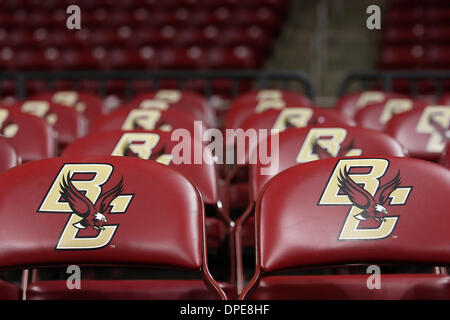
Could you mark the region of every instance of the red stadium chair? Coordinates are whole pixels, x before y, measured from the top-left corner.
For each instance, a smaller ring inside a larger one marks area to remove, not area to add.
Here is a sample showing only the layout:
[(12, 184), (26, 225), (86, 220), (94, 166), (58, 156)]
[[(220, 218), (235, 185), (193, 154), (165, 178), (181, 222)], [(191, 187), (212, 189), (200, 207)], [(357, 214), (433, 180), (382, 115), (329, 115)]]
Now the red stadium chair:
[(98, 117), (102, 116), (107, 114), (107, 109), (101, 98), (97, 96), (90, 93), (73, 91), (66, 90), (68, 91), (57, 91), (45, 93), (41, 93), (32, 98), (34, 100), (45, 100), (53, 102), (62, 105), (72, 107), (78, 112), (82, 114), (87, 120), (91, 122)]
[(449, 129), (450, 123), (450, 106), (428, 106), (423, 109), (412, 110), (395, 116), (388, 122), (385, 132), (403, 144), (408, 151), (410, 156), (427, 160), (435, 161), (439, 161), (445, 145), (450, 139), (450, 133)]
[(394, 99), (389, 99), (383, 102), (370, 103), (364, 108), (358, 111), (355, 116), (355, 120), (359, 126), (366, 128), (380, 131), (384, 130), (387, 123), (394, 115), (409, 111), (415, 109), (424, 108), (427, 104), (426, 102), (418, 99), (402, 98)]
[[(323, 124), (332, 125), (345, 125), (350, 126), (354, 125), (353, 121), (345, 118), (341, 115), (333, 110), (316, 107), (289, 107), (280, 109), (269, 109), (259, 113), (255, 113), (247, 117), (241, 125), (241, 128), (247, 132), (248, 129), (257, 130), (275, 130), (282, 131), (290, 127), (305, 127), (309, 125)], [(237, 165), (231, 167), (226, 177), (226, 184), (229, 188), (228, 195), (230, 206), (234, 207), (245, 208), (248, 201), (245, 196), (249, 193), (246, 187), (246, 182), (232, 186), (233, 179), (239, 175), (239, 171), (245, 171), (245, 166), (248, 162), (248, 156), (253, 148), (255, 148), (259, 139), (249, 140), (247, 150), (243, 155), (244, 159), (239, 153), (235, 152)], [(227, 153), (231, 153), (230, 149), (235, 149), (235, 143), (236, 139), (226, 141)]]
[(225, 116), (224, 127), (228, 129), (232, 129), (239, 128), (243, 121), (249, 116), (254, 113), (259, 113), (265, 110), (273, 108), (274, 109), (279, 109), (287, 107), (301, 107), (312, 106), (312, 102), (306, 97), (300, 93), (276, 90), (261, 90), (257, 91), (251, 91), (241, 95), (232, 101), (233, 103), (230, 109)]
[(329, 266), (385, 264), (392, 265), (410, 264), (425, 265), (446, 265), (450, 263), (448, 244), (447, 217), (442, 216), (443, 208), (447, 207), (447, 196), (450, 191), (450, 172), (438, 165), (416, 159), (385, 157), (379, 158), (327, 159), (299, 165), (282, 172), (265, 185), (257, 200), (256, 215), (256, 270), (253, 278), (241, 295), (241, 299), (450, 299), (450, 277), (440, 274), (383, 274), (380, 290), (369, 290), (367, 275), (282, 275), (282, 272)]
[(20, 288), (17, 286), (13, 284), (0, 280), (0, 300), (19, 300), (20, 298)]
[(260, 113), (256, 113), (246, 118), (241, 126), (245, 130), (252, 128), (253, 129), (273, 129), (281, 131), (291, 127), (296, 127), (298, 128), (307, 126), (324, 124), (331, 125), (342, 125), (353, 126), (355, 123), (351, 120), (344, 117), (342, 115), (331, 109), (316, 107), (301, 107), (297, 108), (291, 107), (292, 108), (278, 109), (270, 109)]
[(195, 117), (186, 112), (174, 110), (136, 109), (128, 108), (124, 108), (115, 111), (94, 121), (90, 129), (91, 133), (95, 132), (117, 130), (132, 130), (137, 129), (170, 131), (174, 129), (181, 128), (187, 129), (192, 134), (194, 134), (194, 125)]
[[(174, 268), (187, 273), (201, 276), (203, 280), (164, 280), (160, 278), (143, 280), (89, 280), (78, 290), (69, 290), (66, 279), (50, 281), (36, 279), (30, 283), (25, 282), (22, 288), (27, 299), (210, 299), (217, 298), (226, 299), (226, 295), (209, 273), (206, 257), (203, 208), (200, 195), (195, 187), (180, 174), (166, 166), (152, 162), (122, 157), (93, 157), (89, 158), (75, 157), (49, 159), (24, 165), (10, 170), (2, 175), (0, 181), (0, 201), (2, 205), (0, 212), (0, 222), (4, 230), (0, 235), (0, 267), (11, 269), (41, 268), (76, 264), (82, 267), (87, 266), (137, 266), (145, 268), (158, 267), (170, 270)], [(17, 201), (27, 195), (27, 201)]]
[[(216, 121), (213, 110), (212, 111), (203, 97), (193, 92), (188, 91), (170, 90), (158, 90), (158, 91), (141, 94), (132, 99), (125, 107), (136, 108), (152, 108), (165, 110), (170, 108), (176, 110), (184, 111), (189, 113), (196, 117), (196, 119), (204, 121), (207, 127), (212, 127), (215, 125)], [(162, 101), (166, 103), (154, 102), (156, 100)]]
[(44, 120), (38, 117), (20, 112), (21, 111), (9, 108), (0, 108), (0, 129), (3, 137), (15, 150), (18, 156), (25, 162), (44, 159), (53, 157), (57, 155), (56, 132)]
[(20, 110), (22, 112), (31, 114), (42, 118), (56, 130), (57, 134), (57, 139), (60, 149), (62, 149), (75, 140), (85, 135), (87, 131), (87, 123), (85, 118), (75, 110), (66, 106), (43, 100), (26, 100), (24, 101), (20, 101), (8, 106), (8, 108)]
[[(249, 202), (245, 211), (236, 221), (236, 239), (238, 270), (239, 279), (238, 286), (240, 292), (243, 284), (242, 265), (242, 247), (254, 246), (254, 222), (252, 214), (254, 209), (254, 205), (258, 195), (265, 183), (277, 174), (295, 165), (312, 161), (330, 158), (348, 156), (396, 156), (400, 157), (405, 156), (404, 148), (396, 141), (388, 135), (363, 128), (339, 126), (332, 127), (324, 125), (301, 128), (289, 128), (279, 134), (278, 150), (272, 150), (270, 137), (260, 143), (266, 144), (271, 156), (277, 163), (264, 164), (259, 160), (249, 166)], [(254, 153), (259, 152), (255, 148)]]
[(379, 91), (362, 91), (364, 92), (359, 92), (347, 94), (339, 98), (336, 103), (335, 107), (340, 113), (349, 118), (353, 118), (358, 111), (362, 108), (366, 107), (368, 104), (378, 102), (384, 102), (389, 99), (408, 98), (406, 95), (394, 93), (390, 93)]
[[(210, 152), (208, 152), (204, 145), (201, 154), (210, 157), (208, 162), (202, 160), (201, 164), (180, 163), (172, 161), (173, 156), (179, 156), (173, 149), (180, 141), (171, 141), (171, 132), (135, 130), (133, 131), (114, 131), (100, 132), (89, 135), (76, 141), (66, 148), (62, 155), (63, 157), (86, 156), (128, 156), (157, 161), (169, 166), (182, 174), (192, 182), (199, 190), (205, 204), (208, 208), (207, 212), (211, 215), (206, 218), (207, 232), (207, 238), (209, 247), (217, 247), (222, 243), (227, 232), (226, 228), (229, 224), (229, 218), (220, 210), (221, 206), (218, 196), (218, 180), (215, 163)], [(192, 161), (195, 152), (194, 145), (194, 139), (189, 141), (191, 148)]]

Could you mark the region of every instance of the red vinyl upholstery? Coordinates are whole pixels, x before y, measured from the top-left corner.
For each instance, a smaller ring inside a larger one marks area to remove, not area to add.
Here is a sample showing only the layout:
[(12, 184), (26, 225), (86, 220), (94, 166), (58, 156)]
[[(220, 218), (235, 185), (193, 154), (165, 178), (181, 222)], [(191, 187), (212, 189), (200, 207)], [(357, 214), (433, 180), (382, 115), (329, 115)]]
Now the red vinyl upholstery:
[(369, 275), (341, 275), (319, 276), (301, 276), (267, 277), (262, 279), (258, 289), (252, 297), (255, 300), (268, 300), (272, 299), (295, 300), (404, 300), (418, 299), (417, 298), (429, 300), (436, 299), (450, 299), (450, 277), (431, 274), (398, 274), (394, 275), (390, 274), (386, 274), (382, 275), (382, 284), (381, 289), (371, 290), (367, 289), (367, 280)]
[[(218, 200), (217, 170), (211, 154), (204, 146), (201, 151), (204, 155), (209, 157), (209, 162), (203, 161), (199, 164), (190, 163), (180, 163), (172, 161), (172, 157), (179, 155), (173, 149), (178, 143), (178, 141), (171, 141), (171, 132), (135, 130), (133, 131), (111, 131), (94, 133), (76, 141), (67, 148), (62, 155), (64, 157), (85, 156), (106, 156), (110, 155), (121, 156), (127, 155), (145, 159), (149, 159), (163, 163), (174, 169), (190, 180), (199, 190), (206, 205), (216, 206)], [(226, 232), (224, 223), (218, 219), (213, 217), (207, 217), (207, 226), (208, 242), (215, 244), (221, 243)], [(193, 140), (190, 140), (191, 154), (193, 157), (195, 150)]]
[(152, 108), (152, 104), (151, 100), (161, 100), (167, 102), (167, 104), (156, 104), (155, 108), (168, 108), (187, 112), (193, 115), (196, 119), (204, 121), (207, 126), (214, 126), (216, 122), (212, 111), (208, 106), (206, 100), (201, 96), (196, 93), (188, 91), (170, 90), (157, 90), (159, 91), (145, 93), (137, 96), (127, 103), (125, 107), (136, 108), (146, 108), (144, 107)]
[[(388, 135), (371, 130), (355, 127), (331, 127), (323, 125), (314, 127), (296, 128), (289, 128), (279, 134), (278, 150), (272, 150), (271, 143), (267, 142), (268, 147), (272, 155), (272, 159), (278, 159), (277, 165), (270, 164), (268, 165), (258, 162), (249, 166), (249, 196), (250, 202), (249, 207), (246, 211), (236, 222), (237, 251), (239, 255), (242, 247), (253, 246), (255, 241), (250, 237), (254, 235), (254, 221), (251, 215), (254, 204), (264, 184), (279, 173), (298, 164), (323, 159), (347, 156), (405, 156), (404, 149), (400, 144)], [(236, 260), (240, 262), (240, 257)]]
[[(340, 126), (353, 126), (354, 122), (345, 118), (341, 115), (333, 110), (316, 107), (302, 107), (300, 108), (288, 108), (280, 110), (267, 110), (261, 113), (254, 114), (246, 118), (242, 125), (243, 130), (253, 129), (258, 130), (262, 129), (269, 130), (274, 129), (279, 131), (283, 131), (289, 128), (294, 127), (298, 128), (317, 125)], [(248, 156), (256, 146), (249, 141), (249, 153), (245, 155)], [(243, 159), (239, 159), (237, 163), (242, 163)], [(270, 130), (267, 134), (271, 134)]]
[[(367, 129), (356, 127), (333, 127), (323, 125), (319, 126), (300, 128), (291, 128), (284, 131), (279, 134), (279, 147), (278, 154), (273, 155), (279, 159), (278, 168), (270, 174), (261, 174), (264, 168), (268, 169), (269, 166), (258, 163), (250, 166), (250, 178), (251, 188), (250, 198), (254, 201), (256, 200), (259, 192), (267, 181), (280, 172), (301, 163), (330, 158), (349, 156), (364, 156), (368, 157), (385, 156), (392, 156), (401, 157), (405, 156), (405, 149), (395, 140), (386, 134)], [(335, 149), (337, 141), (343, 138), (342, 142), (337, 144), (337, 149)], [(316, 140), (318, 145), (314, 146)], [(333, 141), (333, 134), (336, 141)], [(320, 146), (321, 142), (324, 147)]]
[[(282, 131), (290, 127), (304, 127), (310, 125), (320, 124), (337, 125), (345, 125), (349, 126), (354, 125), (353, 120), (348, 119), (333, 110), (317, 107), (296, 107), (292, 106), (279, 109), (270, 108), (259, 113), (255, 113), (251, 114), (241, 123), (240, 128), (246, 131), (250, 129), (258, 130), (263, 129), (267, 130), (274, 129)], [(237, 156), (236, 163), (240, 165), (240, 169), (244, 168), (243, 164), (248, 164), (248, 157), (256, 146), (258, 141), (249, 139), (248, 148), (244, 154), (235, 153)], [(231, 148), (235, 148), (235, 143), (236, 139), (232, 140), (230, 139), (226, 141), (227, 145), (227, 153)], [(230, 190), (230, 194), (237, 193)], [(234, 174), (233, 170), (230, 175)], [(233, 185), (230, 189), (234, 188)]]
[(304, 107), (311, 106), (312, 102), (306, 97), (298, 93), (286, 91), (274, 90), (261, 90), (257, 91), (252, 91), (245, 93), (234, 99), (232, 105), (225, 116), (224, 127), (228, 129), (233, 129), (241, 127), (242, 124), (246, 118), (254, 113), (259, 113), (268, 109), (277, 109), (293, 107)]
[[(27, 300), (62, 300), (66, 299), (79, 300), (180, 300), (209, 300), (216, 299), (216, 296), (210, 292), (204, 282), (200, 280), (96, 280), (86, 280), (82, 282), (82, 290), (70, 290), (67, 288), (66, 281), (40, 281), (30, 284), (27, 294)], [(233, 298), (235, 294), (232, 286), (226, 283), (218, 283), (228, 296)]]
[(66, 90), (62, 91), (56, 91), (44, 93), (41, 93), (32, 98), (34, 100), (46, 100), (55, 103), (75, 108), (75, 110), (82, 114), (90, 122), (91, 122), (98, 117), (107, 114), (107, 109), (101, 98), (91, 93)]
[(97, 119), (90, 128), (90, 133), (105, 131), (120, 130), (132, 130), (137, 129), (170, 131), (179, 128), (187, 129), (192, 135), (194, 132), (194, 125), (195, 117), (188, 113), (182, 111), (172, 110), (139, 109), (138, 109), (124, 108), (115, 111), (107, 115)]
[(336, 110), (346, 117), (353, 118), (357, 111), (365, 107), (370, 103), (380, 102), (384, 102), (389, 99), (398, 98), (408, 98), (406, 95), (394, 93), (390, 93), (379, 91), (363, 91), (359, 92), (347, 94), (339, 98), (335, 106)]
[(0, 108), (0, 129), (4, 139), (14, 148), (18, 156), (25, 162), (48, 158), (56, 156), (57, 151), (56, 140), (56, 133), (51, 126), (46, 123), (43, 119), (32, 115), (23, 113), (18, 110), (10, 108)]
[(8, 106), (8, 108), (13, 108), (25, 113), (28, 113), (42, 118), (56, 130), (58, 144), (63, 147), (86, 134), (87, 130), (87, 122), (83, 115), (77, 112), (73, 109), (66, 106), (43, 100), (27, 100), (21, 101)]
[[(274, 273), (303, 268), (360, 264), (413, 264), (446, 265), (450, 264), (450, 254), (447, 216), (442, 214), (447, 206), (447, 196), (450, 191), (450, 172), (439, 165), (415, 159), (390, 157), (376, 158), (351, 158), (318, 160), (296, 166), (282, 172), (265, 185), (257, 200), (256, 215), (256, 270), (253, 278), (239, 298), (257, 297), (260, 293), (268, 299), (268, 285), (274, 285), (277, 290), (271, 294), (271, 298), (286, 297), (288, 280), (291, 284), (289, 290), (292, 297), (306, 295), (301, 292), (303, 285), (310, 291), (314, 284), (313, 294), (327, 297), (327, 293), (338, 299), (338, 292), (343, 292), (340, 298), (358, 299), (363, 285), (348, 281), (337, 278), (335, 284), (330, 276), (325, 276), (317, 284), (309, 277), (290, 280), (280, 275), (275, 279), (261, 283), (266, 287), (260, 290), (259, 282)], [(405, 280), (406, 275), (393, 275), (392, 286), (395, 290), (386, 293), (385, 299), (393, 296), (420, 299), (433, 297), (450, 298), (447, 275), (439, 277), (426, 274), (415, 276), (424, 280)], [(369, 199), (366, 211), (362, 209), (364, 199)], [(286, 293), (279, 293), (283, 285)]]
[(0, 173), (5, 171), (19, 164), (21, 160), (17, 155), (16, 151), (9, 145), (6, 138), (1, 137), (0, 140)]
[(435, 161), (439, 161), (445, 145), (450, 139), (450, 106), (427, 106), (426, 108), (409, 111), (393, 117), (389, 122), (386, 128), (386, 132), (405, 146), (411, 157), (415, 157)]
[(424, 108), (427, 104), (425, 101), (407, 98), (393, 98), (382, 102), (370, 103), (364, 108), (358, 111), (355, 116), (355, 120), (359, 126), (366, 128), (380, 131), (384, 130), (387, 123), (394, 115), (409, 111), (415, 109)]
[[(0, 267), (22, 269), (77, 264), (81, 266), (130, 266), (174, 268), (201, 273), (210, 292), (217, 297), (226, 297), (209, 273), (206, 261), (203, 206), (200, 195), (195, 187), (179, 173), (161, 164), (127, 157), (73, 157), (69, 158), (56, 158), (29, 163), (12, 169), (2, 175), (0, 181), (0, 223), (3, 227), (0, 237)], [(102, 288), (100, 281), (92, 294)], [(105, 287), (106, 291), (99, 297), (105, 297), (110, 287)], [(38, 291), (45, 298), (46, 292)], [(147, 175), (152, 179), (141, 179)], [(165, 295), (157, 292), (153, 296)], [(28, 201), (22, 201), (25, 194)], [(129, 288), (131, 293), (136, 289)], [(178, 293), (172, 298), (178, 298)]]
[(20, 288), (17, 286), (13, 284), (0, 280), (0, 300), (18, 300), (20, 297)]

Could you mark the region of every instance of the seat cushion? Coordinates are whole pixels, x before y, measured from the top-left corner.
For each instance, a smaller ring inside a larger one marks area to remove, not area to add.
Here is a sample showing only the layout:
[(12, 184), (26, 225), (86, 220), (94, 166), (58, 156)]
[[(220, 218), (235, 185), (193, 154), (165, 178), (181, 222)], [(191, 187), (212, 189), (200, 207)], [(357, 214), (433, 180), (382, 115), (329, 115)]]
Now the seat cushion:
[[(81, 281), (81, 289), (68, 289), (65, 280), (55, 280), (53, 281), (40, 281), (30, 284), (27, 293), (27, 300), (88, 300), (92, 299), (97, 300), (194, 300), (217, 299), (207, 288), (205, 284), (202, 280), (87, 280)], [(230, 284), (224, 283), (219, 284), (225, 291), (227, 296), (234, 297), (234, 289)]]
[(0, 300), (18, 300), (20, 297), (20, 288), (17, 286), (13, 284), (0, 280)]
[(386, 299), (391, 300), (434, 299), (450, 299), (450, 277), (433, 274), (393, 274), (381, 275), (380, 289), (368, 289), (367, 282), (371, 274), (365, 275), (341, 275), (319, 276), (272, 276), (263, 278), (251, 299), (259, 300), (268, 299), (307, 300), (311, 299), (358, 300), (382, 300)]

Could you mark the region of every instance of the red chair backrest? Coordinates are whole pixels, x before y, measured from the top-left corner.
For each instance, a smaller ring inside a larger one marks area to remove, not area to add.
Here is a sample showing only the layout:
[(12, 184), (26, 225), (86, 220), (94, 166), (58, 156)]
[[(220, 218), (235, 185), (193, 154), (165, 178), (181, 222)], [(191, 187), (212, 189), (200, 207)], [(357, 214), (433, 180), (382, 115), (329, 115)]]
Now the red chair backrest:
[[(258, 114), (251, 115), (241, 124), (242, 129), (246, 131), (250, 129), (258, 130), (262, 129), (269, 130), (274, 129), (279, 131), (283, 131), (291, 127), (295, 127), (299, 128), (309, 126), (325, 124), (331, 126), (350, 126), (354, 125), (353, 120), (346, 119), (341, 115), (333, 110), (316, 107), (299, 107), (297, 108), (286, 108), (278, 110), (267, 110)], [(245, 159), (242, 158), (242, 155), (237, 154), (237, 164), (249, 163), (248, 157), (259, 141), (264, 140), (265, 136), (259, 135), (257, 142), (249, 140), (249, 146), (245, 155)], [(228, 148), (233, 147), (236, 141), (228, 138), (226, 142)], [(272, 133), (268, 131), (267, 134)]]
[(446, 142), (450, 141), (450, 106), (428, 106), (422, 109), (413, 110), (394, 116), (388, 123), (385, 132), (386, 132), (405, 146), (411, 156), (428, 160), (439, 161), (445, 146)]
[(204, 121), (207, 126), (215, 126), (215, 118), (213, 112), (209, 107), (205, 99), (196, 93), (188, 91), (170, 90), (159, 90), (154, 92), (150, 92), (138, 95), (123, 107), (138, 108), (153, 108), (166, 110), (167, 108), (183, 111), (192, 114), (196, 119)]
[(137, 129), (150, 130), (157, 130), (170, 131), (174, 129), (181, 128), (187, 129), (190, 133), (194, 133), (194, 125), (195, 117), (185, 112), (174, 110), (138, 109), (126, 108), (122, 108), (107, 115), (97, 119), (90, 128), (90, 132), (92, 133), (104, 131), (123, 130), (133, 130)]
[(25, 162), (44, 159), (56, 156), (57, 149), (56, 142), (56, 132), (43, 119), (29, 114), (23, 113), (18, 110), (10, 108), (0, 108), (0, 126), (1, 134), (15, 150), (18, 156)]
[(244, 130), (252, 128), (253, 129), (275, 129), (282, 131), (290, 127), (295, 127), (299, 128), (308, 126), (325, 124), (330, 125), (341, 125), (350, 126), (355, 125), (353, 121), (343, 117), (343, 116), (333, 110), (317, 107), (300, 107), (298, 108), (288, 108), (280, 110), (267, 110), (261, 113), (251, 115), (242, 123), (242, 127)]
[(26, 100), (24, 101), (20, 101), (8, 106), (8, 108), (14, 108), (22, 112), (31, 114), (42, 118), (56, 130), (57, 134), (57, 139), (59, 144), (67, 145), (76, 139), (86, 134), (87, 130), (87, 123), (85, 118), (75, 110), (66, 106), (43, 100)]
[[(448, 194), (450, 194), (450, 171), (437, 164), (409, 158), (382, 157), (378, 158), (325, 159), (295, 166), (281, 173), (268, 182), (257, 199), (256, 216), (256, 250), (257, 258), (255, 280), (274, 272), (283, 271), (301, 268), (355, 264), (384, 263), (390, 264), (405, 263), (444, 265), (450, 263), (450, 235), (447, 230), (450, 219), (448, 213)], [(249, 292), (257, 286), (257, 281), (253, 281), (245, 292)], [(377, 204), (383, 206), (386, 214), (382, 213)], [(361, 208), (368, 203), (368, 207), (365, 212)]]
[(34, 100), (46, 100), (58, 104), (70, 107), (73, 107), (76, 111), (80, 113), (90, 122), (99, 117), (103, 115), (107, 114), (107, 110), (106, 106), (101, 98), (93, 94), (84, 92), (70, 91), (56, 91), (52, 92), (42, 93), (32, 98)]
[(1, 173), (19, 164), (20, 163), (20, 159), (17, 155), (16, 151), (11, 147), (6, 138), (0, 137), (0, 173)]
[[(205, 246), (204, 215), (201, 197), (196, 188), (185, 178), (174, 170), (155, 162), (125, 157), (75, 157), (71, 158), (54, 158), (25, 164), (5, 172), (0, 178), (0, 222), (3, 230), (0, 234), (0, 268), (48, 267), (75, 263), (79, 265), (101, 265), (156, 266), (204, 272), (204, 276), (210, 276), (207, 270)], [(106, 218), (106, 222), (100, 223), (99, 218)]]
[(424, 108), (427, 104), (425, 101), (407, 98), (393, 98), (382, 102), (370, 103), (365, 107), (357, 112), (355, 116), (355, 120), (359, 126), (374, 130), (383, 131), (389, 120), (395, 115), (415, 109)]
[[(177, 141), (171, 141), (171, 132), (155, 131), (134, 130), (132, 131), (111, 131), (94, 133), (76, 141), (67, 147), (62, 154), (63, 157), (86, 156), (128, 156), (154, 160), (167, 165), (182, 174), (198, 187), (206, 204), (216, 204), (218, 199), (217, 188), (217, 176), (215, 164), (211, 154), (201, 143), (202, 149), (199, 153), (208, 157), (207, 162), (202, 158), (200, 163), (194, 165), (194, 153), (199, 151), (194, 149), (194, 139), (189, 139), (189, 149), (185, 151), (190, 153), (192, 157), (190, 163), (181, 163), (177, 161), (172, 161), (172, 158), (179, 156), (177, 150), (173, 148), (180, 143)], [(188, 141), (183, 141), (183, 143), (188, 143)]]
[(273, 90), (262, 90), (260, 91), (255, 91), (244, 94), (235, 99), (229, 111), (225, 114), (224, 127), (230, 129), (239, 128), (247, 117), (255, 113), (260, 113), (266, 110), (273, 109), (280, 109), (294, 107), (304, 107), (313, 106), (310, 100), (304, 96), (298, 93), (285, 91)]
[(357, 111), (367, 106), (368, 104), (378, 102), (384, 102), (389, 99), (404, 98), (409, 98), (405, 95), (396, 93), (391, 93), (380, 91), (363, 91), (359, 92), (347, 94), (339, 98), (335, 106), (336, 110), (340, 112), (344, 116), (352, 119)]
[[(284, 131), (279, 134), (279, 149), (274, 151), (271, 155), (272, 159), (278, 159), (278, 166), (273, 167), (273, 170), (269, 170), (272, 164), (263, 164), (260, 162), (250, 165), (250, 196), (251, 200), (255, 201), (259, 192), (265, 183), (280, 172), (296, 165), (312, 161), (330, 158), (340, 157), (363, 156), (367, 157), (386, 156), (394, 156), (401, 157), (405, 156), (404, 148), (395, 140), (388, 135), (375, 131), (357, 127), (331, 127), (323, 125), (303, 128), (291, 128)], [(270, 142), (267, 147), (271, 151)]]

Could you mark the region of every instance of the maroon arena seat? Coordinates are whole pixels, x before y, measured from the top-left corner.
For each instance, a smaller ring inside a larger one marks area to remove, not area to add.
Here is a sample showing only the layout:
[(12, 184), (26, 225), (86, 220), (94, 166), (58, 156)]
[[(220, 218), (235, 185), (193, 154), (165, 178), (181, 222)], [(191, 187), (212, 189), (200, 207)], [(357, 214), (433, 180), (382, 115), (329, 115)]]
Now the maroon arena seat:
[(21, 162), (21, 160), (17, 155), (16, 151), (12, 148), (8, 142), (7, 138), (1, 137), (0, 138), (0, 173), (5, 171), (17, 165)]
[(73, 91), (66, 90), (68, 91), (57, 91), (39, 94), (31, 99), (36, 100), (48, 100), (58, 104), (67, 106), (72, 107), (76, 110), (84, 115), (86, 119), (90, 122), (99, 117), (108, 113), (106, 107), (101, 98), (97, 96), (90, 93)]
[[(69, 290), (65, 280), (53, 281), (38, 280), (23, 286), (28, 299), (113, 298), (152, 299), (157, 298), (176, 299), (181, 297), (210, 298), (226, 298), (223, 291), (211, 276), (207, 267), (204, 215), (201, 197), (196, 188), (185, 178), (174, 170), (158, 163), (125, 157), (75, 157), (71, 158), (56, 158), (30, 163), (11, 169), (2, 175), (0, 181), (0, 201), (2, 205), (0, 212), (0, 223), (4, 229), (0, 236), (0, 267), (6, 269), (23, 269), (69, 265), (76, 264), (82, 266), (129, 266), (173, 268), (203, 276), (189, 286), (189, 282), (166, 281), (160, 279), (126, 282), (117, 282), (110, 280), (90, 281), (79, 290)], [(20, 201), (26, 195), (27, 201)]]
[(331, 109), (316, 107), (298, 107), (300, 108), (271, 109), (247, 117), (242, 124), (242, 128), (245, 130), (252, 128), (253, 129), (275, 129), (281, 131), (291, 127), (305, 127), (307, 126), (324, 124), (331, 125), (342, 125), (353, 126), (354, 122), (353, 121), (342, 116), (342, 115)]
[(383, 273), (381, 290), (369, 290), (367, 286), (367, 275), (323, 276), (282, 275), (282, 271), (329, 266), (385, 264), (450, 265), (450, 254), (447, 216), (442, 216), (443, 208), (447, 207), (447, 196), (450, 191), (450, 171), (436, 164), (409, 158), (384, 157), (372, 158), (326, 159), (295, 166), (279, 174), (266, 184), (257, 201), (256, 214), (256, 270), (254, 276), (239, 298), (244, 299), (404, 299), (450, 299), (450, 279), (447, 275), (429, 274), (393, 274), (387, 277)]
[[(180, 155), (173, 149), (178, 143), (178, 141), (171, 141), (171, 132), (135, 130), (133, 131), (111, 131), (94, 133), (78, 140), (68, 146), (62, 155), (63, 157), (86, 156), (128, 156), (153, 160), (165, 164), (179, 172), (191, 181), (199, 190), (202, 196), (204, 202), (213, 212), (209, 213), (215, 215), (206, 218), (208, 247), (217, 247), (222, 243), (227, 232), (226, 227), (229, 224), (228, 217), (217, 207), (219, 202), (218, 193), (218, 183), (217, 170), (211, 153), (203, 145), (201, 153), (210, 158), (208, 162), (202, 159), (202, 163), (194, 164), (193, 158), (191, 159), (192, 163), (179, 163), (177, 160), (173, 161), (172, 158)], [(193, 138), (189, 141), (189, 151), (194, 157), (194, 141)], [(217, 217), (221, 217), (222, 221)], [(224, 222), (228, 222), (226, 226)]]
[(16, 300), (20, 299), (20, 288), (17, 286), (13, 284), (0, 280), (0, 300)]
[[(171, 90), (157, 90), (159, 91), (146, 93), (137, 96), (123, 107), (138, 108), (153, 108), (166, 110), (167, 108), (184, 111), (192, 114), (196, 119), (204, 121), (207, 126), (210, 127), (214, 126), (216, 122), (213, 110), (210, 109), (205, 99), (196, 93), (187, 91)], [(167, 103), (152, 102), (156, 100), (160, 100)]]
[(353, 118), (357, 111), (366, 106), (370, 103), (380, 102), (384, 102), (389, 99), (398, 98), (409, 98), (405, 95), (396, 93), (390, 93), (379, 91), (363, 91), (359, 92), (347, 94), (339, 98), (334, 107), (343, 115), (349, 118)]
[[(333, 110), (317, 107), (292, 107), (277, 109), (270, 108), (259, 113), (250, 114), (242, 123), (240, 127), (244, 130), (252, 129), (257, 130), (263, 129), (267, 130), (274, 129), (282, 131), (290, 127), (304, 127), (310, 125), (320, 124), (335, 125), (346, 125), (350, 126), (354, 124), (353, 120), (348, 119)], [(229, 186), (228, 196), (230, 200), (230, 205), (238, 207), (245, 207), (248, 201), (242, 194), (248, 195), (248, 191), (246, 187), (246, 183), (233, 185), (230, 183), (239, 173), (239, 171), (245, 170), (245, 166), (248, 162), (248, 156), (259, 140), (250, 140), (248, 146), (244, 155), (245, 159), (238, 153), (235, 152), (237, 165), (232, 167), (227, 176), (227, 181), (226, 185)], [(235, 149), (235, 143), (236, 139), (232, 140), (228, 139), (226, 142), (226, 152), (229, 153), (231, 149)]]
[(427, 104), (425, 101), (407, 98), (393, 98), (382, 102), (370, 103), (364, 108), (358, 111), (355, 116), (355, 120), (359, 126), (374, 130), (383, 131), (387, 123), (394, 115), (415, 109), (424, 108)]
[(412, 110), (395, 116), (388, 122), (385, 132), (393, 137), (405, 146), (408, 151), (410, 156), (433, 161), (439, 161), (445, 145), (450, 139), (450, 106), (428, 106), (423, 109)]
[(42, 118), (56, 130), (57, 134), (57, 139), (59, 146), (61, 149), (70, 143), (86, 134), (87, 130), (87, 123), (85, 118), (75, 110), (66, 106), (43, 100), (26, 100), (24, 101), (19, 101), (8, 106), (8, 108), (20, 110), (22, 112), (31, 114)]
[(122, 130), (132, 130), (137, 129), (170, 131), (174, 129), (181, 128), (187, 129), (192, 135), (194, 132), (194, 125), (195, 117), (190, 114), (183, 111), (171, 110), (141, 109), (124, 108), (115, 111), (107, 115), (97, 119), (90, 128), (91, 133), (103, 131)]
[(29, 114), (23, 113), (18, 110), (9, 108), (0, 108), (0, 129), (3, 137), (15, 150), (18, 156), (25, 162), (44, 159), (53, 157), (57, 155), (56, 133), (51, 126), (46, 123), (43, 119)]
[(226, 114), (224, 122), (224, 128), (231, 129), (239, 128), (246, 118), (254, 113), (259, 113), (269, 109), (279, 109), (293, 107), (306, 107), (312, 105), (311, 101), (306, 97), (300, 93), (276, 90), (261, 90), (257, 91), (251, 91), (241, 95), (232, 101), (233, 103), (230, 109)]
[[(254, 223), (253, 216), (254, 204), (264, 184), (277, 174), (282, 171), (299, 164), (322, 159), (349, 156), (396, 156), (400, 157), (405, 156), (404, 148), (396, 141), (388, 135), (371, 130), (357, 127), (331, 127), (323, 125), (303, 128), (289, 128), (279, 134), (278, 150), (272, 150), (270, 137), (261, 143), (266, 144), (273, 160), (278, 158), (278, 163), (263, 164), (261, 160), (249, 166), (249, 201), (248, 206), (244, 212), (236, 221), (236, 241), (238, 268), (241, 266), (241, 247), (254, 246)], [(238, 269), (239, 278), (238, 287), (241, 291), (243, 282), (241, 270)]]
[[(246, 131), (250, 129), (259, 130), (263, 129), (268, 130), (277, 130), (280, 132), (292, 127), (297, 128), (316, 125), (341, 126), (353, 126), (354, 124), (353, 120), (348, 119), (333, 110), (319, 107), (303, 107), (295, 108), (276, 109), (271, 109), (248, 116), (242, 124), (241, 128)], [(249, 144), (247, 156), (256, 145), (250, 141)], [(243, 159), (238, 159), (238, 163), (242, 163)], [(228, 140), (226, 144), (230, 144)]]

